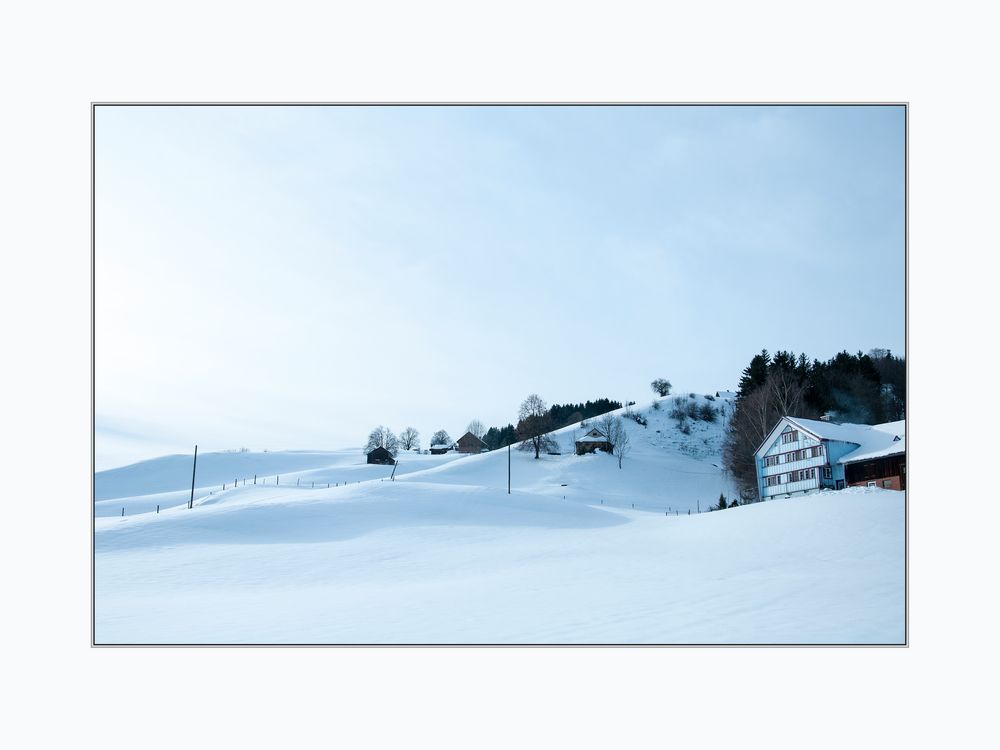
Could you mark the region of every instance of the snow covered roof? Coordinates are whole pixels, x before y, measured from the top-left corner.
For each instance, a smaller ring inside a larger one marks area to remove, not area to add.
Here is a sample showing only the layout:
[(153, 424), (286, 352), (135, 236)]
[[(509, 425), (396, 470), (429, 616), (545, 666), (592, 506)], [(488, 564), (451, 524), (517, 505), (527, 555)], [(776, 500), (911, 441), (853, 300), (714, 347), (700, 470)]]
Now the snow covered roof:
[(453, 446), (450, 444), (433, 444), (429, 447), (432, 449), (449, 449)]
[(841, 458), (838, 463), (844, 464), (884, 457), (898, 454), (905, 453), (905, 437), (899, 437), (884, 448), (863, 452), (855, 451)]
[(576, 442), (581, 443), (603, 443), (607, 442), (607, 438), (603, 436), (593, 436), (588, 434), (576, 441)]
[(905, 452), (905, 420), (875, 425), (869, 425), (845, 423), (841, 424), (832, 422), (794, 417), (785, 417), (786, 421), (821, 440), (831, 440), (855, 444), (858, 448), (840, 458), (838, 463), (844, 464), (862, 460), (892, 455)]
[(874, 429), (885, 431), (901, 437), (905, 437), (905, 419), (893, 422), (885, 423), (871, 426)]

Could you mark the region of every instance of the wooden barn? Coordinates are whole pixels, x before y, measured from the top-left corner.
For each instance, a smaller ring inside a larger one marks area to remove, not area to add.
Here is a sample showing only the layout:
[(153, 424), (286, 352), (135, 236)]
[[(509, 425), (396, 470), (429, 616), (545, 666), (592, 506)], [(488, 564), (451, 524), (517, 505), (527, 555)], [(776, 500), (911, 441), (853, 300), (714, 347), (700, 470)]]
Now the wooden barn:
[(593, 428), (581, 438), (575, 442), (577, 456), (595, 452), (597, 449), (608, 453), (612, 453), (613, 447), (604, 434), (596, 428)]
[(453, 446), (446, 444), (435, 444), (430, 446), (430, 453), (433, 455), (439, 455), (444, 454), (451, 450)]
[(485, 443), (482, 439), (470, 432), (467, 432), (457, 440), (457, 450), (461, 453), (477, 453), (486, 452), (488, 449)]
[(370, 464), (395, 465), (395, 461), (391, 453), (385, 447), (377, 447), (367, 454), (367, 463)]

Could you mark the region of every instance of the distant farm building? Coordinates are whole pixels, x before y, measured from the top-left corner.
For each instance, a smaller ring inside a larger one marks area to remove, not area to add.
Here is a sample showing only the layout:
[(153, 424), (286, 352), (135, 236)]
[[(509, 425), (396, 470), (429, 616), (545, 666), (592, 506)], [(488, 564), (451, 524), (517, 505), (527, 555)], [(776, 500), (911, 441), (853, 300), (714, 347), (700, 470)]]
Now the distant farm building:
[(453, 445), (445, 444), (435, 444), (430, 446), (430, 453), (434, 455), (440, 455), (446, 453), (454, 447)]
[(392, 465), (396, 463), (390, 451), (383, 447), (378, 447), (367, 453), (367, 464), (375, 464)]
[(876, 487), (897, 490), (906, 490), (905, 420), (876, 425), (843, 424), (784, 416), (768, 435), (755, 454), (759, 490), (762, 499), (825, 488), (841, 489), (847, 486)]
[(461, 453), (478, 453), (487, 451), (488, 449), (485, 443), (482, 439), (470, 432), (467, 432), (457, 440), (457, 450)]
[(595, 452), (597, 449), (608, 453), (612, 453), (613, 447), (604, 434), (596, 428), (593, 428), (581, 438), (575, 442), (577, 455), (582, 455)]

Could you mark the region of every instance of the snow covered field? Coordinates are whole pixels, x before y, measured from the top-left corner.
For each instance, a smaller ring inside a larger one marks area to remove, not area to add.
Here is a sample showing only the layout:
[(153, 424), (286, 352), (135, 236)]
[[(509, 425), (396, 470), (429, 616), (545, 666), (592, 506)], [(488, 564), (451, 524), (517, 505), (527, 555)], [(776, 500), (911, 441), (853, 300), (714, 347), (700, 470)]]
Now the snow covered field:
[[(695, 423), (691, 435), (682, 435), (664, 410), (647, 409), (648, 427), (627, 421), (635, 448), (621, 469), (610, 455), (572, 456), (573, 427), (558, 432), (561, 456), (512, 452), (512, 494), (507, 494), (507, 451), (465, 457), (401, 454), (395, 481), (386, 481), (392, 467), (367, 466), (361, 451), (205, 454), (206, 479), (189, 511), (190, 457), (168, 457), (98, 474), (95, 549), (96, 643), (901, 643), (904, 639), (904, 495), (884, 490), (844, 490), (698, 514), (729, 489), (717, 465), (722, 423)], [(230, 484), (261, 466), (281, 477), (280, 484)]]

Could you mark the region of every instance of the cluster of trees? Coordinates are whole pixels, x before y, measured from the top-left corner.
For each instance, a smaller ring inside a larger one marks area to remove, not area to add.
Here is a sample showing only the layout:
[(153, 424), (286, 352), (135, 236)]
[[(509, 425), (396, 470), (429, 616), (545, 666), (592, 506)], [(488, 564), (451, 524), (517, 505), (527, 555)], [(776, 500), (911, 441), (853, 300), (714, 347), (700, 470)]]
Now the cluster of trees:
[(780, 350), (773, 357), (765, 350), (755, 356), (743, 371), (737, 394), (736, 407), (728, 426), (723, 449), (724, 466), (735, 480), (745, 502), (758, 499), (754, 452), (784, 414), (813, 419), (825, 415), (836, 421), (872, 424), (905, 418), (905, 359), (893, 356), (888, 349), (874, 349), (867, 354), (842, 352), (825, 362)]
[[(553, 417), (552, 411), (538, 394), (530, 394), (520, 405), (516, 433), (522, 450), (534, 451), (535, 459), (539, 458), (542, 451), (556, 450), (557, 445), (548, 433), (559, 427)], [(594, 422), (594, 426), (604, 434), (618, 460), (619, 469), (631, 449), (631, 441), (622, 419), (609, 413), (604, 413)], [(605, 399), (601, 399), (606, 403), (615, 404)]]
[[(517, 424), (488, 428), (478, 419), (470, 420), (466, 430), (482, 439), (490, 451), (520, 443), (523, 449), (533, 449), (538, 458), (542, 450), (554, 450), (557, 444), (547, 435), (554, 430), (622, 408), (621, 402), (605, 398), (574, 404), (554, 404), (550, 407), (536, 394), (531, 394), (520, 406)], [(390, 430), (380, 425), (370, 432), (365, 448), (366, 453), (378, 447), (385, 447), (395, 457), (399, 450), (420, 450), (419, 432), (410, 426), (397, 436)], [(445, 430), (439, 430), (431, 438), (431, 445), (453, 445), (453, 440)], [(627, 452), (628, 446), (624, 444), (623, 450)]]
[(575, 404), (554, 404), (548, 409), (555, 429), (563, 427), (622, 408), (622, 403), (604, 398)]
[[(395, 457), (400, 450), (420, 450), (420, 432), (412, 427), (406, 427), (398, 436), (391, 430), (383, 426), (379, 425), (370, 432), (364, 450), (366, 454), (377, 448), (381, 447), (385, 448)], [(440, 430), (433, 435), (431, 444), (445, 443), (450, 444), (451, 440), (446, 431)]]
[[(622, 404), (618, 401), (602, 398), (582, 403), (554, 404), (549, 406), (536, 394), (531, 394), (522, 404), (518, 414), (518, 423), (491, 427), (480, 433), (472, 429), (473, 424), (483, 427), (476, 419), (468, 429), (482, 439), (490, 451), (520, 443), (527, 449), (537, 449), (538, 455), (543, 450), (554, 449), (555, 443), (544, 436), (551, 431), (622, 408)], [(526, 408), (527, 401), (532, 401)]]
[(518, 442), (516, 427), (512, 424), (509, 424), (503, 427), (490, 427), (482, 437), (489, 450), (494, 450), (512, 445)]

